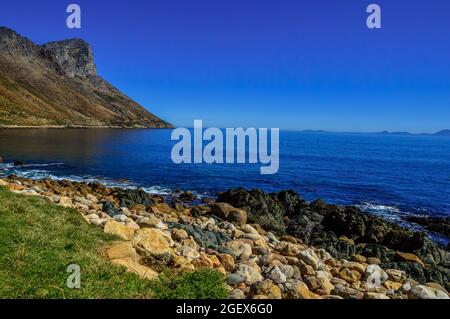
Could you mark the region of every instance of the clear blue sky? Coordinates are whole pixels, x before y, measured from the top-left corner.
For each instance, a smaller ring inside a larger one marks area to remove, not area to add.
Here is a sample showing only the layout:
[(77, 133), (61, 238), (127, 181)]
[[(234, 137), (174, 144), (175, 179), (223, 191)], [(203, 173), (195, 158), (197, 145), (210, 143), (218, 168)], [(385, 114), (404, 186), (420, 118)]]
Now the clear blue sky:
[[(49, 1), (16, 0), (2, 2), (0, 10), (0, 25), (8, 26), (38, 43), (80, 36), (92, 44), (99, 73), (112, 83), (153, 112), (178, 126), (193, 126), (193, 119), (203, 119), (205, 125), (224, 127), (279, 127), (283, 129), (319, 129), (345, 131), (405, 130), (415, 132), (431, 132), (450, 127), (450, 1), (446, 0), (167, 0), (139, 0), (117, 1), (95, 0)], [(65, 27), (66, 5), (77, 2), (82, 7), (82, 30), (70, 30)], [(366, 26), (366, 6), (371, 3), (379, 3), (382, 9), (382, 30), (369, 30)]]

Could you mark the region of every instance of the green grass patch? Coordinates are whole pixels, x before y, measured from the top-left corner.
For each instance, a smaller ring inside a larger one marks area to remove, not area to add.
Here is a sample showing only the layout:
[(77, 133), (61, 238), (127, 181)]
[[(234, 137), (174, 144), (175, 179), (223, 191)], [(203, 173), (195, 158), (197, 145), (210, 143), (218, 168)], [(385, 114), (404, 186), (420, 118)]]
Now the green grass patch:
[[(224, 283), (224, 277), (216, 271), (205, 270), (177, 275), (165, 274), (155, 281), (144, 280), (133, 274), (126, 272), (124, 268), (112, 265), (102, 254), (105, 248), (118, 238), (105, 234), (97, 227), (87, 224), (76, 211), (60, 207), (41, 197), (27, 197), (9, 192), (0, 186), (0, 298), (148, 298), (171, 298), (175, 299), (226, 298), (227, 292)], [(69, 264), (78, 264), (81, 270), (81, 289), (68, 289), (66, 282), (71, 273), (66, 273)]]

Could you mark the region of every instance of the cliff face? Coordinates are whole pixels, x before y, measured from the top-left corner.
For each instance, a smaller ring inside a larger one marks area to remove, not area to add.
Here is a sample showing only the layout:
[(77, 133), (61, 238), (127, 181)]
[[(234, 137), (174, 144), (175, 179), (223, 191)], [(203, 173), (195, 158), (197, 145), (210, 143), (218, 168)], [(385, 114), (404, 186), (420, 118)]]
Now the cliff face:
[(102, 78), (97, 73), (92, 50), (89, 44), (79, 38), (56, 42), (51, 42), (41, 46), (37, 45), (8, 28), (0, 27), (0, 126), (80, 126), (84, 127), (97, 126), (132, 127), (167, 128), (172, 126), (149, 112), (137, 103), (132, 100)]

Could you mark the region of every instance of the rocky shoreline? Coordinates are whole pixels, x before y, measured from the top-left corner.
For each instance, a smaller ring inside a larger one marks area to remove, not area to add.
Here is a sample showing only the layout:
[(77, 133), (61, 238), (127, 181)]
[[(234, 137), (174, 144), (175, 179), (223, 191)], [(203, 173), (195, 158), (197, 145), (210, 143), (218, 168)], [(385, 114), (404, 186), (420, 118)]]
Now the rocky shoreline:
[(220, 194), (216, 201), (199, 204), (192, 193), (181, 193), (175, 197), (151, 195), (141, 190), (110, 188), (98, 183), (88, 184), (68, 181), (32, 180), (11, 176), (0, 180), (0, 184), (13, 192), (30, 196), (43, 196), (56, 204), (76, 210), (87, 222), (123, 239), (104, 252), (112, 263), (123, 266), (142, 277), (150, 279), (156, 278), (160, 272), (168, 268), (176, 272), (192, 271), (203, 268), (216, 269), (225, 275), (230, 292), (230, 298), (277, 299), (283, 298), (306, 299), (449, 299), (450, 254), (447, 247), (443, 247), (431, 241), (426, 234), (414, 232), (379, 218), (362, 213), (357, 208), (331, 205), (319, 200), (311, 203), (304, 201), (293, 190), (270, 194), (257, 190), (234, 189)]

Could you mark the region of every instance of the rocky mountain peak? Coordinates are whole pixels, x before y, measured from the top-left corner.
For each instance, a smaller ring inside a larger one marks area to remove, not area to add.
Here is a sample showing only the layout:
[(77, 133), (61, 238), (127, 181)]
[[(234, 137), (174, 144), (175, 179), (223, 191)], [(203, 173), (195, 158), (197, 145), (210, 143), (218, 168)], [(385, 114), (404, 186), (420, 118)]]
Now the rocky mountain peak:
[(85, 77), (96, 75), (97, 73), (91, 46), (86, 41), (76, 38), (60, 41), (50, 42), (42, 46), (47, 56), (55, 63), (56, 63), (63, 72), (70, 77), (76, 77), (87, 78)]
[(24, 56), (35, 56), (40, 54), (40, 47), (27, 38), (23, 37), (13, 30), (6, 27), (0, 26), (0, 52), (8, 53), (15, 56), (19, 55)]

